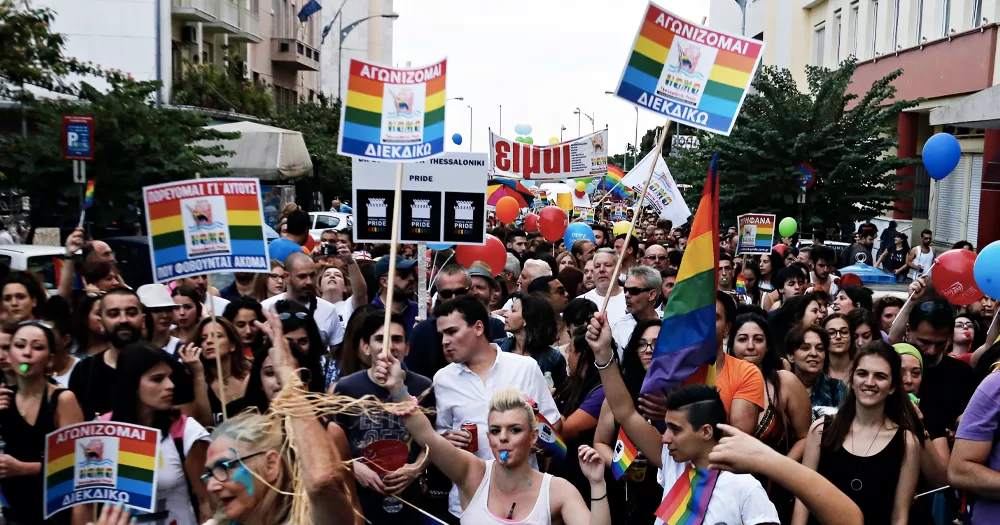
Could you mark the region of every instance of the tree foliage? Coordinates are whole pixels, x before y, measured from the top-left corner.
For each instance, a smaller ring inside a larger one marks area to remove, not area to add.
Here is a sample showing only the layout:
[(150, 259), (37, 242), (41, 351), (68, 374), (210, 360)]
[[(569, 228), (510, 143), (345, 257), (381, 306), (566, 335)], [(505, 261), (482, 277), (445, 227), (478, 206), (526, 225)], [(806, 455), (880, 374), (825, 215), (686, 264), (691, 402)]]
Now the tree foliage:
[(891, 83), (903, 74), (900, 69), (876, 81), (863, 96), (846, 93), (858, 64), (852, 57), (835, 70), (807, 66), (808, 92), (800, 92), (789, 70), (766, 66), (759, 69), (730, 137), (700, 132), (700, 149), (682, 152), (679, 158), (667, 161), (678, 182), (693, 185), (685, 197), (691, 207), (697, 204), (711, 155), (718, 152), (721, 193), (720, 212), (724, 222), (734, 222), (737, 215), (752, 212), (774, 213), (780, 216), (800, 217), (796, 199), (802, 192), (796, 185), (796, 165), (805, 162), (814, 168), (818, 181), (806, 194), (807, 201), (801, 210), (807, 224), (828, 225), (869, 218), (893, 208), (893, 202), (898, 196), (896, 170), (915, 163), (917, 159), (899, 159), (889, 153), (897, 144), (895, 125), (901, 112), (919, 102), (894, 100), (896, 89)]
[(331, 102), (325, 95), (319, 94), (317, 103), (300, 103), (279, 114), (271, 123), (275, 126), (301, 132), (314, 163), (319, 165), (321, 190), (327, 197), (351, 195), (351, 159), (337, 154), (340, 120), (340, 101)]
[(187, 105), (251, 115), (262, 118), (270, 118), (274, 112), (274, 101), (271, 90), (265, 85), (256, 83), (244, 76), (244, 60), (237, 54), (228, 52), (225, 69), (212, 64), (199, 64), (185, 63), (180, 73), (175, 79), (172, 87), (171, 102), (176, 105)]

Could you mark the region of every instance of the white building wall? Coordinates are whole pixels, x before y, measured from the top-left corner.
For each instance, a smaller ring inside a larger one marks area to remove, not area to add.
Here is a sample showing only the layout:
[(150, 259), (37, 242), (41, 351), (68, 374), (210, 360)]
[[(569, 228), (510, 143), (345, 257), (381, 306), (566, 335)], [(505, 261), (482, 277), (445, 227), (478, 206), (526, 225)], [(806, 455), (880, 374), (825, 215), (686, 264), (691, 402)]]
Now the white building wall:
[[(386, 65), (392, 65), (392, 21), (377, 15), (393, 13), (393, 0), (346, 0), (341, 13), (341, 18), (334, 23), (322, 47), (321, 75), (320, 86), (322, 92), (333, 98), (337, 98), (338, 84), (342, 91), (346, 90), (347, 79), (349, 75), (349, 59), (354, 58), (376, 61)], [(327, 0), (322, 11), (324, 27), (332, 21), (342, 0)], [(343, 43), (342, 56), (338, 51), (340, 29), (369, 16), (376, 16), (354, 27)]]

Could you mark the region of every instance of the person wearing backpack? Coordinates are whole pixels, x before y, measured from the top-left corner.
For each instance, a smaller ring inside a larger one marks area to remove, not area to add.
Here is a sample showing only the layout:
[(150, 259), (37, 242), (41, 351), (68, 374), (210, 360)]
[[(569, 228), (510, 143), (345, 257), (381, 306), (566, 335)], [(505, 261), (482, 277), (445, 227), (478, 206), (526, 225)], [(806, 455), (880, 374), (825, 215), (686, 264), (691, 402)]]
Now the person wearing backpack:
[(160, 429), (161, 437), (157, 462), (157, 500), (153, 517), (144, 517), (143, 522), (167, 525), (197, 525), (205, 522), (213, 515), (208, 493), (200, 479), (203, 472), (210, 437), (205, 428), (194, 419), (184, 415), (174, 408), (174, 385), (170, 376), (180, 364), (166, 352), (143, 341), (128, 346), (121, 352), (118, 361), (113, 411), (102, 415), (101, 419), (145, 426)]

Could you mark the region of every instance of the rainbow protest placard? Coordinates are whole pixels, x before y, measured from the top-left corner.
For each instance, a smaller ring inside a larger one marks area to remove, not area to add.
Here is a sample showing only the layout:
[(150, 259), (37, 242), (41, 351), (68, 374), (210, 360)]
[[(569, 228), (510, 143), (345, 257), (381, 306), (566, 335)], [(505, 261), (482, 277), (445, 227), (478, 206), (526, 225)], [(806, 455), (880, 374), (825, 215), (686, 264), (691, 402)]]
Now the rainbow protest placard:
[(44, 512), (46, 519), (63, 510), (78, 505), (95, 502), (122, 502), (138, 510), (153, 512), (156, 502), (156, 462), (160, 440), (160, 430), (124, 423), (106, 421), (80, 422), (47, 434), (43, 467), (44, 484), (43, 488)]
[(729, 136), (761, 58), (764, 47), (763, 42), (709, 29), (680, 18), (651, 2), (648, 6), (616, 89), (616, 96), (675, 121), (711, 132)]
[(342, 155), (368, 160), (394, 162), (416, 162), (444, 154), (444, 142), (446, 59), (417, 69), (391, 68), (351, 58), (345, 104), (341, 116), (341, 129), (337, 150)]
[(223, 272), (269, 272), (268, 252), (265, 237), (259, 180), (252, 178), (214, 178), (190, 180), (144, 187), (143, 191), (153, 273), (155, 282), (167, 281), (190, 275)]
[(612, 460), (611, 469), (615, 479), (619, 480), (633, 463), (638, 454), (637, 450), (625, 433), (623, 428), (619, 428), (619, 430)]
[(539, 433), (536, 444), (539, 448), (559, 457), (565, 457), (567, 453), (567, 446), (564, 441), (556, 432), (552, 425), (540, 412), (535, 412)]
[(739, 238), (735, 255), (748, 254), (770, 254), (772, 248), (776, 217), (772, 214), (746, 214), (738, 216), (738, 228)]

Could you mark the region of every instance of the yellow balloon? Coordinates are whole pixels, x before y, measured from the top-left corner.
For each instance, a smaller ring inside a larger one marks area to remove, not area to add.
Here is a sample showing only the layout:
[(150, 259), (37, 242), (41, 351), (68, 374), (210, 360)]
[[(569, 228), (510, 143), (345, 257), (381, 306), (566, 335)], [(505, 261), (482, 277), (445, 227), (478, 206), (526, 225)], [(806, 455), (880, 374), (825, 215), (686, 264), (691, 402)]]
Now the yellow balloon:
[(586, 188), (586, 183), (582, 181), (577, 181), (575, 186), (577, 192), (585, 192)]
[(613, 234), (617, 237), (619, 235), (627, 234), (630, 228), (631, 224), (629, 221), (620, 221), (614, 224), (613, 230)]
[(552, 145), (558, 144), (559, 142), (558, 138), (553, 136), (549, 138), (549, 144)]

